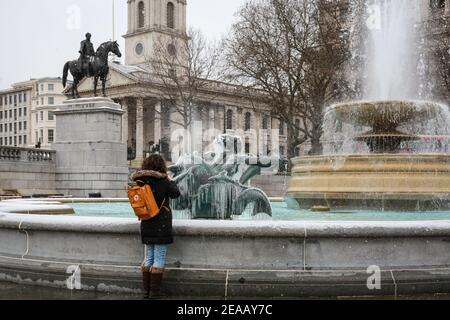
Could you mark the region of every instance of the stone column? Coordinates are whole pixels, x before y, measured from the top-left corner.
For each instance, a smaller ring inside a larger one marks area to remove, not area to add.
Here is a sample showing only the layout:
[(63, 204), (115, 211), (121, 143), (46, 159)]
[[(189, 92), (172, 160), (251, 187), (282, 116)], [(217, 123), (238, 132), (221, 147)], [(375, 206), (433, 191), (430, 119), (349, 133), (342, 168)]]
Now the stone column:
[(209, 129), (214, 129), (215, 127), (215, 108), (214, 106), (210, 106), (209, 109)]
[(127, 99), (123, 99), (121, 102), (122, 106), (122, 111), (123, 109), (124, 113), (122, 117), (122, 143), (124, 143), (128, 145), (129, 135), (129, 131), (128, 133), (129, 127), (129, 122), (128, 124), (129, 119), (128, 108), (128, 101)]
[(182, 26), (181, 30), (184, 32), (186, 32), (186, 14), (187, 16), (186, 9), (186, 4), (182, 4)]
[(144, 100), (142, 97), (138, 97), (136, 101), (136, 160), (143, 160), (144, 154), (144, 125), (143, 121), (144, 115)]
[(149, 26), (151, 27), (155, 25), (156, 24), (155, 17), (155, 3), (154, 1), (150, 1), (149, 3), (149, 7), (147, 11), (148, 12), (149, 22)]
[(155, 144), (159, 144), (160, 142), (161, 136), (162, 122), (161, 118), (162, 120), (161, 109), (162, 111), (161, 105), (161, 101), (158, 100), (156, 103), (155, 107), (155, 111), (154, 116), (155, 117), (154, 122), (154, 138)]
[(133, 33), (136, 29), (136, 12), (137, 14), (136, 2), (135, 0), (131, 0), (131, 8), (130, 13), (131, 11), (131, 30)]
[(151, 27), (152, 20), (151, 17), (151, 3), (152, 1), (148, 2), (143, 2), (146, 4), (144, 5), (145, 11), (145, 27), (147, 28)]
[(253, 153), (256, 149), (256, 154), (262, 153), (259, 147), (260, 145), (261, 134), (262, 122), (262, 116), (261, 112), (254, 112), (254, 118), (255, 124), (254, 126), (256, 134), (256, 141), (253, 141), (254, 145), (255, 143), (255, 148), (253, 151)]
[(128, 32), (129, 34), (132, 30), (132, 23), (131, 19), (132, 11), (132, 0), (128, 0), (127, 2), (128, 8)]
[(163, 12), (162, 1), (163, 0), (158, 0), (156, 4), (157, 8), (156, 7), (155, 14), (156, 24), (160, 26), (163, 24), (162, 17), (166, 12), (165, 9)]

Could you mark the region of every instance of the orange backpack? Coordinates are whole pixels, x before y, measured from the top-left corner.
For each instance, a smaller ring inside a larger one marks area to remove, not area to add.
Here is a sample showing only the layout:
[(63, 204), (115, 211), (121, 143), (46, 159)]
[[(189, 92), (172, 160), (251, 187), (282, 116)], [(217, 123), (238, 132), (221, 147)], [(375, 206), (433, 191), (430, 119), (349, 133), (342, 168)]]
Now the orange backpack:
[[(140, 220), (144, 221), (149, 220), (155, 217), (160, 214), (160, 212), (164, 205), (165, 198), (160, 208), (158, 208), (157, 204), (152, 191), (148, 184), (144, 184), (143, 186), (133, 186), (128, 188), (128, 197), (131, 205), (136, 215)], [(138, 182), (143, 184), (143, 182), (139, 181)]]

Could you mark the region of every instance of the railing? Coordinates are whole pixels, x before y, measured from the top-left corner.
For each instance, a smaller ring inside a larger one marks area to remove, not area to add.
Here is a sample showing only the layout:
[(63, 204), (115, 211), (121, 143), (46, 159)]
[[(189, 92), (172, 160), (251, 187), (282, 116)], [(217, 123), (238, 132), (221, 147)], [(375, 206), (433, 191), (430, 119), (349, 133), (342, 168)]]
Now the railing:
[(33, 149), (25, 148), (10, 147), (6, 146), (0, 146), (0, 161), (12, 161), (35, 162), (43, 162), (54, 163), (56, 156), (56, 151), (50, 150)]

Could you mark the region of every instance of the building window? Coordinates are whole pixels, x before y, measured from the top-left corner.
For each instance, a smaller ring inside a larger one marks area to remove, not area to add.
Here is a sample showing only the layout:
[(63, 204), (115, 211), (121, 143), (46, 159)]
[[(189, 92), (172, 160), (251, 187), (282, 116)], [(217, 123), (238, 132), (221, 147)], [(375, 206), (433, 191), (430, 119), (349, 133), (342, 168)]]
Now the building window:
[(42, 128), (40, 131), (40, 136), (39, 141), (42, 143), (43, 142), (44, 132)]
[(27, 109), (25, 106), (23, 109), (23, 116), (26, 117), (27, 115)]
[(49, 121), (53, 121), (54, 119), (54, 113), (52, 112), (48, 112), (48, 119)]
[(17, 120), (17, 109), (14, 109), (14, 120)]
[(41, 98), (41, 105), (44, 105), (44, 98)]
[(48, 91), (54, 91), (54, 84), (48, 84)]
[(245, 154), (250, 154), (250, 145), (249, 140), (247, 137), (245, 144)]
[(13, 123), (9, 123), (9, 132), (12, 132), (13, 131), (12, 124)]
[(8, 113), (5, 109), (4, 114), (4, 118), (7, 119), (8, 119)]
[(263, 119), (262, 125), (262, 129), (267, 130), (268, 128), (269, 118), (268, 116), (264, 116)]
[(14, 104), (16, 107), (17, 103), (17, 95), (14, 95)]
[(0, 137), (0, 146), (3, 145), (3, 139), (4, 138)]
[(27, 137), (25, 134), (23, 137), (23, 144), (26, 145), (27, 145)]
[(284, 122), (280, 120), (279, 125), (279, 135), (284, 135), (285, 131), (285, 126)]
[(0, 96), (0, 106), (3, 106), (3, 96)]
[(18, 95), (19, 101), (19, 103), (22, 103), (22, 95), (20, 94)]
[(19, 136), (19, 145), (22, 145), (22, 136)]
[(167, 25), (168, 27), (173, 29), (175, 28), (174, 19), (175, 13), (174, 15), (175, 8), (173, 3), (171, 2), (170, 1), (167, 5)]
[(44, 119), (44, 112), (42, 111), (40, 111), (40, 120), (43, 121)]
[(280, 154), (280, 156), (284, 156), (285, 154), (285, 147), (284, 146), (280, 146), (279, 148)]
[(22, 117), (22, 108), (19, 108), (19, 117)]
[(226, 129), (228, 130), (232, 130), (233, 128), (233, 112), (230, 108), (228, 111), (227, 109), (226, 116)]
[(143, 28), (145, 24), (145, 6), (143, 1), (140, 1), (138, 4), (138, 28)]
[(38, 133), (38, 131), (35, 131), (35, 138), (36, 144), (39, 140)]
[(19, 131), (22, 131), (22, 122), (19, 122)]
[(50, 105), (54, 105), (54, 97), (48, 97), (48, 104)]
[(14, 123), (14, 134), (17, 134), (17, 123)]
[(248, 111), (245, 115), (245, 131), (249, 131), (251, 128), (251, 113), (249, 112)]
[(17, 146), (17, 136), (14, 136), (14, 146)]
[(164, 128), (169, 128), (170, 126), (170, 120), (171, 116), (170, 113), (170, 109), (167, 109), (162, 112), (162, 123)]
[(25, 122), (27, 121), (23, 122), (23, 129), (26, 130), (27, 130), (27, 122)]
[(48, 143), (53, 143), (54, 141), (54, 131), (53, 129), (49, 129), (48, 132)]
[(26, 102), (27, 102), (27, 94), (25, 93), (23, 93), (23, 101)]
[(44, 90), (44, 84), (41, 84), (40, 89), (42, 93)]
[(36, 123), (38, 123), (38, 113), (36, 113), (36, 118), (35, 116), (36, 120)]
[(0, 124), (0, 133), (4, 132), (3, 131), (3, 124)]
[(9, 105), (12, 105), (12, 97), (13, 96), (9, 95)]

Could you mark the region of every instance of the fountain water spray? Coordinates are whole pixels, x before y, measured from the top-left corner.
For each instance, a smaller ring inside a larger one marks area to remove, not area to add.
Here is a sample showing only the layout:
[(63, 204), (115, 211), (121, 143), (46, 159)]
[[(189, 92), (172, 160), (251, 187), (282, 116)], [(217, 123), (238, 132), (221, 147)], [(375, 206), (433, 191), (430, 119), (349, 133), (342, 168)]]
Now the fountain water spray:
[(298, 201), (300, 207), (326, 206), (335, 209), (355, 210), (370, 209), (376, 212), (387, 210), (409, 211), (450, 210), (450, 180), (449, 131), (450, 117), (448, 107), (439, 103), (419, 100), (419, 75), (418, 68), (420, 57), (415, 47), (416, 27), (419, 0), (374, 0), (368, 8), (369, 17), (367, 21), (369, 40), (364, 78), (364, 101), (336, 104), (326, 110), (324, 125), (324, 156), (294, 158), (293, 176), (288, 189), (288, 196)]
[(414, 56), (415, 49), (414, 45), (415, 41), (415, 25), (418, 7), (418, 1), (412, 0), (376, 0), (368, 9), (373, 16), (368, 22), (373, 21), (372, 24), (368, 23), (369, 36), (369, 40), (367, 56), (367, 66), (365, 82), (365, 98), (368, 100), (392, 100), (417, 99), (417, 62)]

